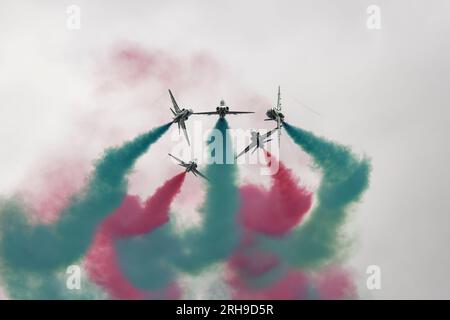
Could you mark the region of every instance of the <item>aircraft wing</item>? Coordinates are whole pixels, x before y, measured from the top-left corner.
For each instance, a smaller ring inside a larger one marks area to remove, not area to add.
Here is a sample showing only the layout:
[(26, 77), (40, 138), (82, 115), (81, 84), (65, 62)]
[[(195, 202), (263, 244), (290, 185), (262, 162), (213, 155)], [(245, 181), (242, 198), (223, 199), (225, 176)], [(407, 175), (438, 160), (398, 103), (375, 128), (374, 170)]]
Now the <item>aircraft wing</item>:
[(181, 163), (179, 164), (184, 164), (186, 163), (182, 160), (176, 157), (169, 153), (168, 155), (170, 156), (179, 162)]
[(250, 114), (255, 112), (238, 111), (228, 111), (227, 114)]
[(170, 89), (168, 90), (169, 92), (169, 94), (171, 98), (173, 106), (176, 112), (179, 113), (181, 111), (172, 93)]
[(263, 140), (267, 138), (273, 134), (274, 132), (278, 130), (278, 128), (276, 128), (272, 130), (270, 131), (269, 131), (263, 135), (261, 135), (261, 139), (263, 139)]
[(216, 111), (212, 111), (210, 112), (195, 112), (192, 114), (203, 115), (211, 115), (220, 114)]
[(245, 148), (242, 152), (235, 157), (236, 159), (242, 155), (248, 152), (252, 147), (256, 146), (256, 142), (255, 142), (253, 143), (252, 143)]
[(183, 119), (180, 119), (179, 122), (180, 125), (183, 130), (185, 137), (188, 143), (189, 146), (190, 144), (189, 138), (188, 136), (186, 127), (185, 122)]
[[(192, 114), (203, 115), (216, 115), (220, 113), (216, 111), (212, 111), (210, 112), (195, 112)], [(226, 114), (249, 114), (254, 113), (256, 112), (233, 111), (227, 111)]]
[(202, 177), (207, 180), (209, 180), (208, 178), (196, 169), (191, 170), (193, 171), (194, 175), (198, 175)]

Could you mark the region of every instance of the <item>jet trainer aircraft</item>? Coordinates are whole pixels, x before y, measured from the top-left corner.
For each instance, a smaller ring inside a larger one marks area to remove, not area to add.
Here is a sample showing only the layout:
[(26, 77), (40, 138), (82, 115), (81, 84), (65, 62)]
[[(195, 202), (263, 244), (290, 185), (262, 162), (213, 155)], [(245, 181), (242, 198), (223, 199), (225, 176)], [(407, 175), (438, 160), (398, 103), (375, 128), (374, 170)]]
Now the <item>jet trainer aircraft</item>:
[(269, 118), (264, 120), (267, 121), (272, 121), (272, 120), (277, 122), (278, 136), (278, 141), (280, 144), (281, 129), (282, 125), (281, 125), (284, 120), (285, 116), (284, 115), (281, 111), (281, 99), (280, 86), (278, 86), (278, 92), (277, 105), (271, 109), (267, 110), (266, 115)]
[(185, 122), (188, 120), (189, 116), (193, 114), (193, 110), (184, 108), (180, 109), (170, 89), (168, 90), (170, 95), (174, 110), (170, 108), (174, 116), (172, 123), (177, 123), (178, 125), (178, 129), (180, 132), (180, 127), (182, 128), (186, 139), (188, 143), (189, 146), (191, 144), (190, 143), (186, 128)]
[(255, 148), (252, 153), (253, 153), (259, 148), (263, 148), (264, 144), (272, 140), (272, 139), (265, 140), (269, 138), (275, 131), (280, 130), (276, 128), (266, 133), (261, 135), (258, 131), (252, 131), (251, 134), (251, 143), (239, 154), (235, 157), (236, 159), (242, 155), (248, 152), (251, 148)]
[(228, 114), (234, 114), (232, 115), (241, 114), (248, 114), (253, 113), (255, 112), (241, 111), (230, 111), (224, 100), (222, 99), (220, 102), (220, 104), (217, 108), (216, 106), (216, 111), (206, 112), (196, 112), (193, 114), (200, 115), (218, 115), (221, 117), (219, 118), (223, 118)]
[(194, 175), (195, 176), (199, 175), (200, 176), (207, 180), (209, 180), (208, 178), (197, 170), (197, 165), (196, 161), (191, 161), (187, 163), (180, 159), (174, 156), (169, 153), (168, 155), (175, 159), (175, 160), (179, 162), (179, 165), (185, 168), (185, 172), (192, 172)]

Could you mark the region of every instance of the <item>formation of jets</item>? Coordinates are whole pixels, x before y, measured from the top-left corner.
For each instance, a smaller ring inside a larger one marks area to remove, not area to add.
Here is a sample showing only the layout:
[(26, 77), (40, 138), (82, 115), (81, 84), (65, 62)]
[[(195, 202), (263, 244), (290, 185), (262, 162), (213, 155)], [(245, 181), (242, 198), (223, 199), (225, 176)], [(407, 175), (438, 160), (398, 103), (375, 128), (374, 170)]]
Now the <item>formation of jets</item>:
[[(173, 115), (172, 123), (177, 123), (179, 132), (182, 129), (188, 145), (190, 145), (190, 143), (186, 127), (186, 122), (191, 115), (219, 115), (219, 117), (223, 119), (227, 115), (250, 114), (255, 112), (247, 111), (230, 111), (230, 109), (223, 99), (220, 102), (215, 111), (199, 112), (195, 112), (191, 109), (180, 107), (173, 95), (171, 90), (169, 89), (169, 93), (172, 103), (174, 109), (170, 108)], [(278, 130), (278, 142), (280, 142), (282, 123), (285, 117), (281, 110), (281, 93), (280, 86), (278, 86), (278, 93), (276, 106), (266, 111), (267, 120), (266, 118), (265, 121), (275, 121), (277, 125), (276, 128), (264, 134), (261, 134), (257, 131), (251, 131), (251, 143), (241, 152), (234, 158), (237, 158), (248, 152), (254, 147), (252, 154), (259, 148), (263, 148), (264, 144), (272, 140), (268, 138)], [(170, 154), (168, 154), (178, 162), (180, 166), (184, 167), (186, 172), (191, 172), (196, 176), (200, 176), (206, 179), (208, 178), (197, 170), (197, 162), (195, 161), (186, 162)]]

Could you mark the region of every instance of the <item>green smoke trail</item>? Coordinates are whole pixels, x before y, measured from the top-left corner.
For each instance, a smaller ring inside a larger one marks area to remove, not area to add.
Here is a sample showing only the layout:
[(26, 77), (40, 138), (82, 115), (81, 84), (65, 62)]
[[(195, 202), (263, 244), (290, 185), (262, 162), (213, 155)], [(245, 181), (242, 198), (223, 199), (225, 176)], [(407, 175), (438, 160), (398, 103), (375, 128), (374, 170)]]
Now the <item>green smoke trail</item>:
[(343, 243), (340, 232), (340, 228), (345, 222), (349, 206), (359, 200), (362, 194), (367, 188), (369, 184), (370, 164), (367, 158), (359, 159), (346, 147), (317, 137), (312, 133), (284, 123), (284, 127), (291, 138), (307, 153), (311, 156), (314, 163), (321, 171), (322, 179), (317, 194), (318, 205), (311, 213), (309, 218), (302, 225), (283, 240), (274, 241), (269, 239), (264, 239), (265, 244), (271, 247), (281, 255), (289, 264), (300, 267), (314, 267), (326, 262), (338, 256)]
[(130, 239), (123, 239), (116, 242), (119, 263), (123, 272), (133, 285), (139, 288), (154, 291), (161, 289), (170, 284), (179, 270), (190, 273), (197, 273), (209, 266), (229, 256), (237, 245), (239, 240), (236, 217), (239, 206), (239, 193), (236, 183), (237, 168), (234, 162), (227, 163), (227, 158), (235, 159), (228, 130), (228, 123), (223, 119), (219, 119), (208, 141), (210, 163), (203, 172), (208, 178), (206, 194), (206, 199), (199, 211), (203, 214), (202, 225), (180, 236), (174, 229), (171, 224), (166, 224), (143, 236)]
[(236, 216), (240, 204), (239, 191), (237, 187), (237, 167), (234, 161), (234, 153), (230, 136), (228, 131), (229, 127), (226, 119), (219, 119), (216, 124), (208, 142), (209, 150), (209, 160), (213, 162), (206, 167), (205, 174), (209, 180), (206, 190), (206, 198), (199, 212), (203, 214), (203, 219), (202, 224), (199, 230), (192, 230), (186, 237), (183, 242), (190, 246), (190, 252), (186, 255), (182, 255), (180, 260), (175, 262), (179, 267), (186, 271), (195, 273), (207, 266), (229, 256), (237, 245), (239, 241), (239, 231)]
[[(22, 269), (9, 265), (0, 259), (0, 284), (6, 291), (10, 299), (41, 299), (45, 300), (66, 299), (77, 299), (82, 300), (103, 298), (102, 292), (98, 288), (82, 275), (82, 287), (78, 290), (69, 290), (66, 286), (66, 282), (67, 278), (65, 273), (65, 269), (46, 271), (46, 272)], [(25, 216), (27, 210), (22, 201), (15, 199), (3, 200), (0, 206), (3, 210), (7, 210), (12, 214), (19, 216)]]
[(69, 205), (61, 212), (59, 221), (52, 225), (42, 225), (32, 226), (27, 220), (27, 216), (19, 206), (10, 202), (0, 208), (0, 256), (3, 267), (14, 269), (15, 271), (24, 270), (41, 273), (68, 266), (72, 262), (80, 258), (89, 246), (96, 228), (103, 218), (119, 206), (127, 191), (127, 175), (131, 170), (137, 158), (147, 151), (151, 144), (157, 141), (169, 128), (169, 123), (141, 135), (119, 147), (106, 150), (103, 157), (96, 162), (95, 169), (83, 190), (71, 198)]
[(180, 240), (176, 235), (171, 224), (167, 223), (142, 236), (117, 240), (116, 247), (119, 264), (122, 271), (130, 283), (135, 287), (153, 292), (154, 294), (168, 286), (175, 277), (177, 271), (174, 265), (170, 263), (172, 258), (180, 255), (182, 245)]

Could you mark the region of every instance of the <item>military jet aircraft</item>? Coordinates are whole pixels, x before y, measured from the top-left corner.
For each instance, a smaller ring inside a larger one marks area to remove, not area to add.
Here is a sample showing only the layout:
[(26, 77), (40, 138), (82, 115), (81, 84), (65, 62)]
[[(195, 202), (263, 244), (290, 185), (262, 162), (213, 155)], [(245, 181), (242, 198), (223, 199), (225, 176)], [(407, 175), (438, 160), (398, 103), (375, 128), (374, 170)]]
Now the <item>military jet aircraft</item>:
[(219, 118), (223, 118), (228, 114), (234, 114), (232, 115), (241, 114), (248, 114), (253, 113), (255, 112), (241, 111), (230, 111), (229, 109), (229, 105), (228, 107), (223, 99), (220, 102), (220, 104), (217, 108), (216, 106), (216, 111), (206, 112), (196, 112), (193, 114), (200, 115), (218, 115), (221, 117)]
[(285, 116), (284, 115), (281, 111), (281, 99), (280, 86), (278, 86), (278, 92), (277, 105), (271, 109), (267, 110), (266, 115), (268, 118), (264, 120), (267, 121), (272, 121), (272, 120), (277, 122), (278, 136), (278, 141), (280, 144), (281, 129), (281, 125), (284, 120)]
[(170, 95), (174, 110), (170, 108), (174, 116), (172, 123), (177, 123), (179, 131), (180, 131), (180, 127), (182, 128), (186, 139), (189, 145), (190, 145), (190, 143), (186, 128), (185, 122), (188, 120), (189, 116), (193, 114), (193, 110), (184, 108), (180, 109), (170, 89), (168, 90)]
[(179, 162), (179, 165), (185, 168), (185, 172), (192, 172), (194, 175), (195, 176), (199, 175), (200, 176), (207, 180), (209, 180), (208, 178), (197, 170), (197, 165), (196, 161), (191, 161), (187, 163), (180, 159), (174, 156), (169, 153), (168, 155), (175, 159), (175, 160)]
[(252, 153), (253, 153), (259, 148), (263, 148), (264, 144), (272, 140), (273, 139), (268, 139), (275, 131), (280, 130), (276, 128), (264, 134), (261, 134), (257, 131), (251, 131), (251, 143), (239, 154), (235, 157), (236, 159), (242, 155), (248, 152), (251, 148), (255, 148)]

